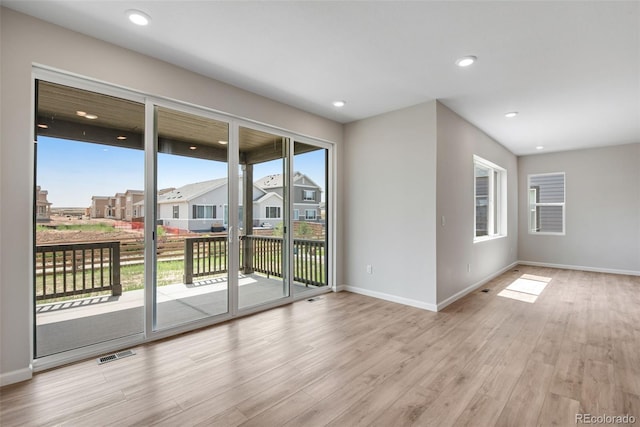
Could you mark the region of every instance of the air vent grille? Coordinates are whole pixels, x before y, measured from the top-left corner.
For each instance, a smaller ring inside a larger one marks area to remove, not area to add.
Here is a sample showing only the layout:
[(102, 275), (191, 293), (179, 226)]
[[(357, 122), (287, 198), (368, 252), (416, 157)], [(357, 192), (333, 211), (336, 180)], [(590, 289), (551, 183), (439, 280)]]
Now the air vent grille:
[(127, 350), (104, 356), (101, 357), (96, 360), (99, 365), (102, 364), (113, 361), (123, 358), (135, 355), (136, 353), (132, 350)]

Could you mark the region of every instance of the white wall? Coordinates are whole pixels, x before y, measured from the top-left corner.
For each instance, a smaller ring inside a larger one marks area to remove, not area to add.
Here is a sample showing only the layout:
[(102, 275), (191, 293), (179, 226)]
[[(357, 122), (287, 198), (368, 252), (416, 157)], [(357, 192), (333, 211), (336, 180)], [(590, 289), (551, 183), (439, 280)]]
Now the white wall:
[[(521, 261), (566, 267), (636, 274), (640, 274), (640, 144), (625, 145), (575, 151), (533, 155), (519, 158), (520, 222), (519, 257)], [(527, 199), (527, 175), (548, 172), (565, 172), (566, 198), (566, 236), (528, 234)]]
[(32, 64), (40, 64), (102, 81), (223, 111), (341, 144), (343, 130), (340, 124), (301, 111), (165, 63), (0, 7), (1, 97), (0, 156), (1, 162), (0, 187), (0, 383), (5, 384), (30, 377), (31, 315), (31, 301), (30, 297), (32, 244), (33, 146), (30, 135), (33, 96), (31, 92)]
[[(517, 259), (518, 230), (517, 225), (517, 158), (508, 150), (439, 102), (437, 108), (437, 299), (439, 309), (472, 290), (514, 263)], [(474, 243), (474, 170), (473, 155), (477, 155), (507, 170), (507, 237)], [(443, 215), (445, 219), (445, 225), (441, 225)]]
[[(355, 122), (345, 125), (345, 143), (343, 147), (342, 183), (344, 222), (342, 235), (345, 255), (344, 274), (346, 289), (428, 309), (434, 310), (436, 301), (436, 253), (435, 238), (436, 144), (435, 101)], [(367, 273), (366, 265), (372, 265), (372, 274)]]

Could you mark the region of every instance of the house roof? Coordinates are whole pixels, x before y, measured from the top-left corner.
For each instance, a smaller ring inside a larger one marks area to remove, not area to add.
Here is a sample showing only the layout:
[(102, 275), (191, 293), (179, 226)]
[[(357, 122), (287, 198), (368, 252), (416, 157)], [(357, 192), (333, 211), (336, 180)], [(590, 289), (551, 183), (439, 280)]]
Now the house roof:
[[(255, 180), (255, 185), (260, 188), (266, 191), (270, 189), (280, 188), (283, 187), (283, 174), (274, 174), (272, 175), (268, 175), (256, 181)], [(311, 179), (305, 174), (300, 172), (294, 172), (294, 178), (293, 176), (294, 185), (303, 178), (310, 182), (306, 184), (311, 186), (320, 187)]]
[(254, 200), (254, 202), (261, 203), (269, 199), (270, 198), (275, 197), (281, 200), (282, 202), (283, 198), (278, 194), (273, 192), (268, 192), (256, 200)]
[[(178, 188), (173, 189), (159, 195), (157, 203), (166, 203), (187, 202), (207, 193), (223, 186), (227, 185), (228, 179), (226, 178), (218, 178), (220, 179), (211, 180), (188, 184)], [(263, 194), (259, 194), (266, 191), (254, 184), (254, 200), (264, 196)], [(238, 178), (242, 181), (242, 176)]]
[(255, 185), (262, 189), (270, 189), (279, 188), (283, 186), (283, 174), (274, 174), (272, 175), (268, 175), (256, 181), (255, 180)]
[(188, 184), (163, 194), (158, 197), (158, 203), (185, 202), (191, 200), (215, 189), (227, 184), (227, 178), (221, 178), (219, 179), (211, 180)]

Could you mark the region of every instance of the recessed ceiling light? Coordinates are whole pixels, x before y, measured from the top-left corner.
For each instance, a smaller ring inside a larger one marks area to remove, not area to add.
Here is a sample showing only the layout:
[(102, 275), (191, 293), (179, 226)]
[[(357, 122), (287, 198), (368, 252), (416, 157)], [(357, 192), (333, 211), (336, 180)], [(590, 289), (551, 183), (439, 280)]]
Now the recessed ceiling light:
[(126, 140), (127, 138), (126, 136), (122, 135), (118, 136), (115, 138), (118, 140)]
[(48, 129), (49, 126), (46, 124), (37, 124), (37, 127), (43, 129)]
[(87, 113), (83, 111), (76, 111), (76, 114), (79, 116), (83, 117), (87, 115)]
[(477, 61), (477, 57), (476, 56), (468, 55), (470, 56), (465, 56), (460, 58), (455, 62), (457, 66), (462, 67), (467, 67), (473, 64)]
[(517, 116), (518, 114), (518, 112), (514, 112), (516, 111), (512, 112), (505, 113), (505, 117), (508, 118), (513, 118)]
[(85, 114), (84, 116), (85, 118), (90, 120), (94, 120), (98, 118), (98, 116), (94, 114)]
[(195, 146), (190, 146), (189, 149), (191, 150), (195, 150), (198, 148)]
[(346, 101), (340, 100), (336, 101), (334, 101), (333, 104), (336, 107), (340, 108), (345, 106), (346, 105)]
[(129, 20), (133, 23), (140, 26), (144, 26), (148, 25), (151, 19), (150, 16), (145, 13), (138, 10), (128, 10), (126, 13), (128, 17)]
[(224, 140), (219, 140), (218, 143), (222, 145), (227, 145), (228, 143), (228, 141)]
[(536, 146), (536, 150), (543, 150), (544, 148), (544, 146), (540, 145), (538, 146)]

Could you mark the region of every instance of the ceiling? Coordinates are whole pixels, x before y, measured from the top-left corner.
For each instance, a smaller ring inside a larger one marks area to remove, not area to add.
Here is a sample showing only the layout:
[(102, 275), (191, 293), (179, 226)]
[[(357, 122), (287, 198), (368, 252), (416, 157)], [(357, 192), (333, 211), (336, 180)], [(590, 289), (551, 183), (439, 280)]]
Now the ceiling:
[[(133, 50), (342, 123), (437, 99), (518, 155), (537, 153), (536, 146), (544, 146), (544, 152), (640, 142), (640, 2), (581, 1), (468, 1), (170, 1), (50, 1), (1, 0), (4, 6)], [(126, 20), (125, 11), (132, 8), (144, 11), (153, 19), (147, 27), (135, 27)], [(456, 67), (455, 60), (466, 55), (477, 55), (477, 63), (467, 68)], [(345, 100), (347, 105), (338, 109), (331, 104), (336, 100)], [(516, 118), (506, 119), (505, 112), (518, 111)]]

